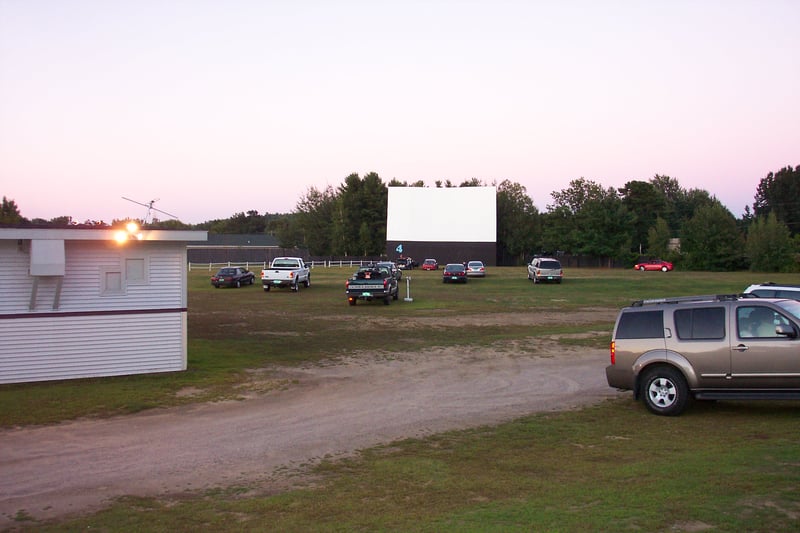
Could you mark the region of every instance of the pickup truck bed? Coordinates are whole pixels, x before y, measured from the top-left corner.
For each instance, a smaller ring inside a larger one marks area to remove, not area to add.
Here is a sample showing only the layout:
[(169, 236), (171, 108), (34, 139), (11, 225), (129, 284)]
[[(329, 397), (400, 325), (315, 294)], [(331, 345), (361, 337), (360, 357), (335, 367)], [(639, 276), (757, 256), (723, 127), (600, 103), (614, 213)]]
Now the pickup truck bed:
[(362, 268), (346, 282), (346, 293), (349, 305), (356, 305), (358, 300), (364, 300), (369, 301), (381, 299), (385, 305), (389, 305), (392, 299), (398, 300), (398, 287), (397, 280), (392, 273), (385, 268)]

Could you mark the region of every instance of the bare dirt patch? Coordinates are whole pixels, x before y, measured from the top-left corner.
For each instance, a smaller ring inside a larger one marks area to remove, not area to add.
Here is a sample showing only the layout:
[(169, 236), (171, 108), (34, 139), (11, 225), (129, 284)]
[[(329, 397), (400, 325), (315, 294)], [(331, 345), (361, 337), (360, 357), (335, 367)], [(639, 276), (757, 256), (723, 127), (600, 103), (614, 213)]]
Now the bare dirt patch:
[[(103, 420), (82, 420), (46, 427), (12, 429), (0, 431), (0, 528), (12, 526), (20, 514), (41, 520), (95, 510), (124, 495), (168, 497), (222, 487), (245, 486), (268, 492), (286, 487), (300, 467), (327, 458), (343, 457), (364, 448), (408, 437), (420, 437), (438, 432), (500, 422), (539, 411), (567, 409), (590, 404), (618, 394), (605, 383), (606, 350), (566, 347), (550, 337), (521, 341), (497, 343), (489, 347), (444, 347), (415, 352), (359, 353), (322, 364), (252, 373), (251, 386), (242, 391), (244, 400), (190, 405)], [(531, 317), (509, 314), (484, 319), (506, 324)], [(484, 317), (445, 317), (447, 321), (479, 321)], [(564, 320), (564, 315), (556, 313), (551, 320)]]

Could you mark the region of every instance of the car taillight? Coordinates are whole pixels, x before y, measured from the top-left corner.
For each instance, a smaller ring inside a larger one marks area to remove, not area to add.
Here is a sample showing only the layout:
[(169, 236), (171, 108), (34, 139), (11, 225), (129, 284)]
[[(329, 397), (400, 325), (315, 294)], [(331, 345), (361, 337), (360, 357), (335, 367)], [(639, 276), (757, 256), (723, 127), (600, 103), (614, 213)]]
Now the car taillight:
[(348, 279), (345, 283), (346, 288), (349, 288), (349, 281)]
[(610, 361), (612, 365), (615, 365), (616, 353), (615, 341), (611, 341), (610, 346)]
[(294, 272), (290, 272), (289, 277), (290, 279), (294, 277), (295, 273)]
[(384, 289), (385, 288), (386, 288), (388, 284), (388, 279), (384, 279), (383, 282)]

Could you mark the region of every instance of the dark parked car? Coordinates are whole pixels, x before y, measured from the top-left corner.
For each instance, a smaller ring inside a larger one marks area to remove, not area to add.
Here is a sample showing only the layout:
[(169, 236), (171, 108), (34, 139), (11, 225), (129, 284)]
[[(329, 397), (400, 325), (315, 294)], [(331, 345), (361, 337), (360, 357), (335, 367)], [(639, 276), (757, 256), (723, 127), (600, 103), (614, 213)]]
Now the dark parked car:
[(634, 269), (641, 271), (658, 271), (667, 272), (673, 270), (673, 263), (659, 259), (650, 259), (652, 260), (643, 261), (638, 263), (634, 265)]
[(466, 283), (467, 281), (467, 271), (464, 264), (456, 263), (451, 264), (447, 264), (443, 271), (443, 283), (453, 282)]
[(253, 285), (255, 277), (253, 272), (241, 267), (226, 267), (219, 270), (215, 275), (211, 277), (211, 283), (214, 287), (218, 288), (222, 286), (231, 287), (240, 287), (243, 285)]

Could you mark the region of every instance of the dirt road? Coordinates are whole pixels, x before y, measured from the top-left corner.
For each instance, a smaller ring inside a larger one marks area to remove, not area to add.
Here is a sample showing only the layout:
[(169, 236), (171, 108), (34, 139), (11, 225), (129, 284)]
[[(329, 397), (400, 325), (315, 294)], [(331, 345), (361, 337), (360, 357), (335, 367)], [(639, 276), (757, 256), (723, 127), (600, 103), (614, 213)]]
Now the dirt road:
[(258, 395), (245, 400), (174, 408), (103, 420), (76, 421), (53, 426), (0, 431), (0, 529), (12, 525), (18, 513), (42, 520), (95, 510), (122, 495), (156, 496), (234, 485), (282, 486), (292, 468), (328, 457), (339, 457), (367, 447), (406, 437), (422, 436), (446, 430), (500, 422), (538, 411), (565, 409), (596, 402), (618, 394), (607, 386), (603, 370), (608, 356), (604, 350), (565, 351), (564, 347), (553, 344), (550, 350), (482, 349), (466, 350), (443, 349), (423, 352), (360, 356), (327, 365), (285, 370), (269, 379), (286, 379), (287, 389)]

